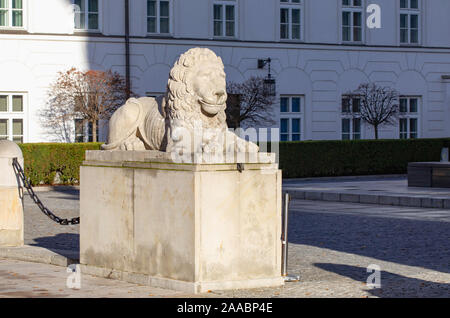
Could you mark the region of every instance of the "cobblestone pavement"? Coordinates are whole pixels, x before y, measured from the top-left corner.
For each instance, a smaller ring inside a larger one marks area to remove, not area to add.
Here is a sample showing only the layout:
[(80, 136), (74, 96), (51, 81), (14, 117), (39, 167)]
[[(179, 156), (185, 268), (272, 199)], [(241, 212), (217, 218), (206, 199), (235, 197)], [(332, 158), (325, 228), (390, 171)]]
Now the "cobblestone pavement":
[[(27, 193), (24, 197), (24, 234), (25, 244), (35, 246), (39, 246), (47, 248), (51, 250), (55, 249), (60, 250), (72, 250), (79, 251), (79, 225), (67, 226), (62, 226), (54, 222), (42, 213), (37, 206)], [(70, 190), (63, 188), (59, 190), (55, 187), (56, 190), (50, 191), (36, 191), (36, 193), (46, 207), (61, 218), (71, 218), (79, 216), (79, 190), (75, 188)]]
[[(289, 273), (302, 275), (299, 283), (287, 283), (284, 287), (278, 288), (215, 292), (209, 296), (234, 297), (450, 297), (450, 210), (399, 207), (355, 204), (336, 202), (294, 200), (291, 204), (289, 230)], [(52, 223), (33, 206), (27, 197), (25, 203), (25, 238), (27, 244), (41, 246), (51, 249), (78, 249), (78, 226), (64, 227)], [(55, 212), (65, 217), (77, 217), (78, 205), (78, 191), (51, 191), (39, 193), (44, 203)], [(369, 274), (366, 267), (370, 264), (377, 264), (381, 269), (381, 288), (370, 289), (365, 285)], [(125, 289), (131, 288), (132, 284), (126, 284)]]

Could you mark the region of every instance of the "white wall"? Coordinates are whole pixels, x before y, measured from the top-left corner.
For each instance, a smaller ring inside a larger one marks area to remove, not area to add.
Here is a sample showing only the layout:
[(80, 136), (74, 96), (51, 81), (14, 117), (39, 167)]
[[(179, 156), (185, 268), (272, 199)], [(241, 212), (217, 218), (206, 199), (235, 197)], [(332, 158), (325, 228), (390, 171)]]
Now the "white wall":
[[(257, 70), (257, 58), (272, 58), (272, 71), (276, 78), (278, 94), (304, 95), (306, 105), (303, 122), (305, 139), (341, 139), (340, 99), (342, 94), (357, 87), (363, 81), (371, 81), (397, 88), (401, 94), (421, 95), (423, 104), (421, 115), (421, 137), (435, 137), (450, 136), (450, 86), (441, 79), (442, 75), (450, 75), (450, 38), (444, 30), (450, 30), (450, 19), (444, 19), (444, 14), (450, 13), (450, 2), (446, 0), (429, 0), (423, 5), (424, 23), (423, 41), (424, 47), (398, 47), (398, 0), (371, 0), (366, 3), (379, 3), (382, 8), (382, 30), (366, 30), (366, 45), (338, 45), (340, 40), (340, 0), (321, 0), (307, 1), (305, 5), (305, 43), (279, 42), (279, 7), (276, 0), (239, 0), (239, 40), (229, 41), (212, 40), (212, 2), (205, 0), (174, 1), (172, 9), (173, 16), (173, 37), (146, 37), (145, 0), (132, 0), (131, 5), (131, 78), (134, 91), (139, 94), (161, 92), (165, 90), (169, 71), (179, 54), (192, 47), (200, 46), (212, 48), (224, 60), (228, 81), (240, 82), (253, 75), (266, 76), (267, 70)], [(48, 85), (56, 79), (56, 74), (73, 66), (84, 69), (111, 69), (125, 75), (125, 61), (124, 30), (123, 0), (103, 1), (101, 29), (105, 36), (72, 34), (73, 30), (62, 23), (74, 19), (70, 12), (64, 11), (65, 0), (45, 0), (46, 4), (37, 5), (35, 0), (28, 0), (27, 31), (22, 34), (0, 32), (0, 72), (9, 76), (0, 76), (0, 92), (11, 91), (28, 91), (28, 104), (25, 141), (30, 142), (49, 140), (42, 129), (36, 113), (45, 105)], [(53, 12), (58, 16), (58, 27), (49, 25), (43, 13), (59, 1)], [(381, 137), (398, 138), (398, 127), (383, 127)], [(363, 133), (364, 138), (371, 138), (374, 134), (368, 126)]]

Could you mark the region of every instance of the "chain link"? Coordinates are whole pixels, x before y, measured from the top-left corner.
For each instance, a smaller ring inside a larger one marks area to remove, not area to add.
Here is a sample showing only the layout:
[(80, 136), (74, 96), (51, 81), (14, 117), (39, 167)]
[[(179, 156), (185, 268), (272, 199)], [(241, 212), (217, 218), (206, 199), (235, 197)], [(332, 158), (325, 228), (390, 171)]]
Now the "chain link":
[(18, 175), (23, 184), (27, 191), (30, 196), (39, 208), (45, 215), (55, 222), (61, 225), (75, 225), (80, 223), (80, 218), (78, 217), (70, 219), (62, 219), (57, 216), (44, 206), (37, 195), (35, 193), (28, 179), (27, 179), (21, 166), (17, 159), (18, 158), (13, 158), (13, 162), (12, 164), (15, 171), (16, 175)]

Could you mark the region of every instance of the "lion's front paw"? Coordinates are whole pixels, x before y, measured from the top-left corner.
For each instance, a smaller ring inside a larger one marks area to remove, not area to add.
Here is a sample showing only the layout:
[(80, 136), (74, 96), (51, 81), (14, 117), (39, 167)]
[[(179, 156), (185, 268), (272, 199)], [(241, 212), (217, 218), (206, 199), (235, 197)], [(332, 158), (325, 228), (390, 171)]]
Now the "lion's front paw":
[(139, 137), (134, 136), (129, 138), (125, 141), (123, 143), (120, 147), (121, 150), (125, 150), (129, 151), (136, 150), (146, 150), (143, 141), (138, 138)]

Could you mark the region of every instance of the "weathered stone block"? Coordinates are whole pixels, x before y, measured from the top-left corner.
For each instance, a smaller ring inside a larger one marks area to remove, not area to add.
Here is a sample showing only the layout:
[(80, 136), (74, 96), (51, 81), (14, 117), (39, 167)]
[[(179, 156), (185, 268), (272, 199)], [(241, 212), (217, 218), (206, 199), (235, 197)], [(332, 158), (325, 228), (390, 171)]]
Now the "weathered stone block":
[(179, 164), (166, 157), (158, 161), (152, 160), (152, 151), (143, 157), (134, 155), (132, 151), (124, 152), (105, 152), (90, 152), (81, 169), (81, 195), (80, 264), (123, 272), (120, 277), (135, 274), (147, 275), (149, 284), (161, 287), (179, 289), (190, 292), (204, 292), (208, 290), (278, 286), (283, 284), (281, 272), (281, 172), (274, 163), (245, 163), (238, 168), (236, 163), (220, 164)]

